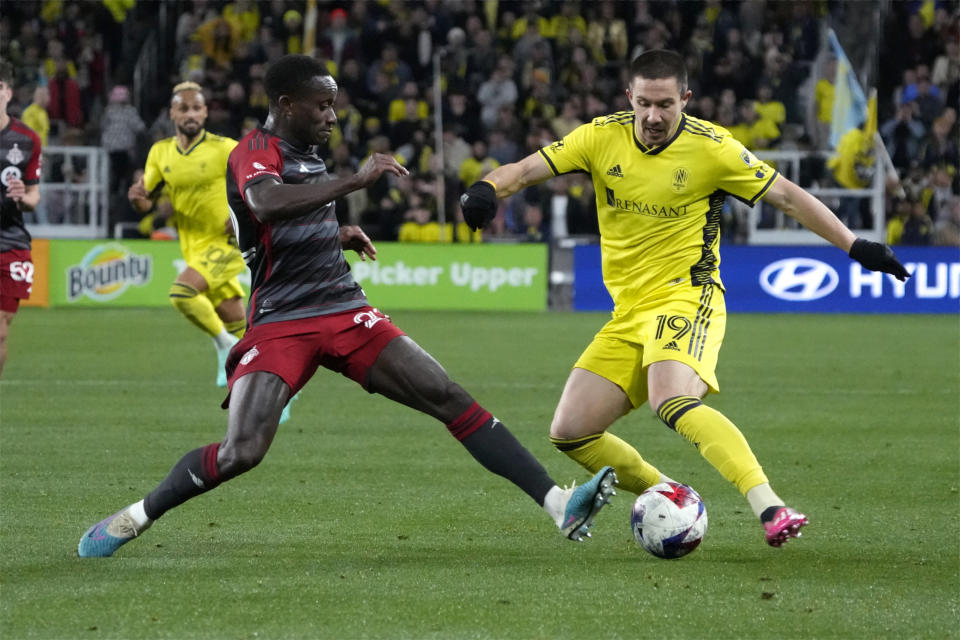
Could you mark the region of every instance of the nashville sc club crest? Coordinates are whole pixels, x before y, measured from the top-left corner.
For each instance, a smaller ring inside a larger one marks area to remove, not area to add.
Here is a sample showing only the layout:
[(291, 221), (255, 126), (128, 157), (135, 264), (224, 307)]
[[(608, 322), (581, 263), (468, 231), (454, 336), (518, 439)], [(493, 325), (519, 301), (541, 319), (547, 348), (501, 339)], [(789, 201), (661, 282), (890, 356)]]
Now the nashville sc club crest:
[(676, 167), (673, 172), (671, 185), (674, 191), (679, 193), (686, 190), (689, 179), (689, 170), (684, 167)]

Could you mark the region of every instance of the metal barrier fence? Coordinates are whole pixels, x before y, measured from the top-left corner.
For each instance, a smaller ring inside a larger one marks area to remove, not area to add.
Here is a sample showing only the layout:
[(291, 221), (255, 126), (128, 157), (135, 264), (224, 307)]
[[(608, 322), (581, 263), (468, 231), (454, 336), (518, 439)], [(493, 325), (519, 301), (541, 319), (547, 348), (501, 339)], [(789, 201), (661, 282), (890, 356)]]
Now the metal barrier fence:
[(28, 230), (33, 237), (54, 238), (105, 238), (108, 234), (109, 206), (109, 156), (104, 149), (97, 147), (80, 147), (48, 146), (43, 149), (43, 170), (40, 186), (40, 202), (35, 212), (24, 214)]

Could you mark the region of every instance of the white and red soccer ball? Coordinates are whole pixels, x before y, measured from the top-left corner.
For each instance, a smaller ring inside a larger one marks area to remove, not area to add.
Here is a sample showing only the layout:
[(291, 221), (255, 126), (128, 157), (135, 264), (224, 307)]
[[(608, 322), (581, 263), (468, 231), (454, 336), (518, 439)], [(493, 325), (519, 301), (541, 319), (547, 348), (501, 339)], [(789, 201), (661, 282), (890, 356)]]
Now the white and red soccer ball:
[(634, 503), (631, 514), (631, 527), (636, 542), (654, 556), (666, 559), (678, 558), (688, 554), (700, 544), (707, 530), (707, 514), (703, 501), (697, 492), (689, 486), (672, 482), (666, 482), (652, 486), (639, 495)]

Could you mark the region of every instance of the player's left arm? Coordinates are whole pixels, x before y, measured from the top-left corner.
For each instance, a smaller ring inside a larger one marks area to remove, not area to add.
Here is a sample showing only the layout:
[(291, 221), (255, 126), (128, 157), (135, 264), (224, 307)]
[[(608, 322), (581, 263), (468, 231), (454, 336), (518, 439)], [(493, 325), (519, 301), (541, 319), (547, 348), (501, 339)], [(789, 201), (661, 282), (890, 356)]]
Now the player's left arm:
[(30, 131), (33, 147), (30, 157), (24, 169), (24, 178), (13, 178), (8, 181), (7, 190), (7, 196), (15, 201), (20, 211), (33, 211), (39, 203), (40, 196), (38, 183), (41, 177), (42, 151), (40, 139), (34, 132)]
[(816, 198), (784, 176), (780, 174), (762, 198), (799, 222), (805, 227), (846, 252), (851, 257), (870, 270), (887, 272), (902, 281), (910, 276), (888, 245), (859, 238), (836, 217), (832, 211)]

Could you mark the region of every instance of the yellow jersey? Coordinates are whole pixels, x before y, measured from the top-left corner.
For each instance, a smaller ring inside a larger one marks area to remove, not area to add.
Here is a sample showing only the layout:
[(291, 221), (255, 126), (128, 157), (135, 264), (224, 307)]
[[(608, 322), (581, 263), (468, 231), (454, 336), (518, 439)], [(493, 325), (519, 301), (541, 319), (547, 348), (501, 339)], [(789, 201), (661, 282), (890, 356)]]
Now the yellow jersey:
[(150, 148), (145, 168), (144, 184), (148, 192), (152, 192), (162, 183), (175, 211), (176, 223), (182, 247), (202, 245), (214, 239), (227, 240), (226, 225), (229, 218), (229, 210), (226, 195), (226, 177), (228, 156), (237, 144), (235, 140), (204, 131), (190, 148), (182, 151), (178, 146), (176, 136), (159, 141)]
[(615, 303), (615, 316), (653, 296), (662, 295), (664, 287), (721, 284), (719, 273), (720, 215), (727, 193), (753, 206), (768, 190), (780, 174), (757, 158), (723, 128), (682, 113), (675, 130), (664, 145), (648, 148), (635, 135), (635, 112), (625, 111), (598, 118), (575, 129), (562, 139), (539, 150), (554, 175), (580, 171), (590, 174), (595, 189), (601, 239), (603, 280)]

